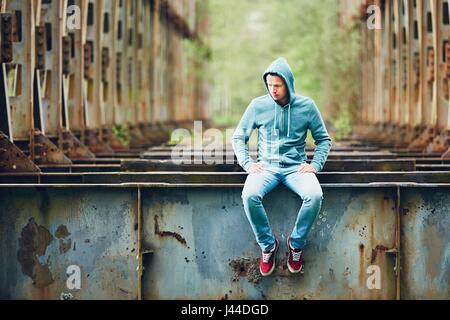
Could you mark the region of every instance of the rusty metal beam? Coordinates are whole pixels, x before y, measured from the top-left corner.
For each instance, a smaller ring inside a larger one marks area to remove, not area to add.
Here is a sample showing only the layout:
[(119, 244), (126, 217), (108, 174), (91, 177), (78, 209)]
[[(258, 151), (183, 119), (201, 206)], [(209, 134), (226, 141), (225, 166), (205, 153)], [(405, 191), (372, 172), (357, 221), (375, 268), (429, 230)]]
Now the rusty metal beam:
[[(10, 184), (15, 183), (19, 184), (40, 183), (49, 184), (54, 183), (69, 184), (73, 183), (86, 184), (103, 184), (107, 185), (114, 184), (141, 183), (189, 184), (209, 184), (213, 183), (230, 184), (243, 184), (247, 176), (247, 173), (239, 172), (166, 172), (156, 171), (151, 173), (135, 172), (103, 172), (55, 173), (4, 173), (0, 174), (0, 184)], [(413, 183), (448, 183), (450, 180), (450, 174), (447, 170), (441, 172), (437, 171), (431, 172), (426, 171), (422, 172), (323, 172), (316, 174), (320, 183), (347, 183), (351, 184), (362, 183), (391, 183), (396, 182)]]
[[(176, 164), (170, 160), (121, 160), (122, 171), (138, 172), (161, 171), (177, 171), (181, 172), (196, 171), (221, 172), (240, 172), (244, 170), (236, 163), (234, 164), (213, 164), (209, 165), (205, 164), (198, 165), (194, 164)], [(385, 160), (387, 159), (379, 160), (370, 159), (372, 160), (328, 160), (323, 169), (324, 172), (345, 172), (368, 171), (415, 171), (415, 160)]]
[[(410, 186), (398, 184), (389, 186), (370, 185), (358, 186), (343, 185), (337, 186), (323, 185), (325, 200), (311, 232), (305, 254), (306, 276), (292, 276), (285, 270), (282, 256), (273, 277), (265, 279), (257, 275), (258, 250), (242, 211), (240, 196), (241, 186), (211, 188), (202, 186), (170, 188), (166, 186), (50, 186), (0, 186), (0, 199), (3, 205), (0, 217), (0, 230), (5, 240), (0, 243), (0, 270), (9, 270), (0, 274), (0, 298), (5, 299), (59, 299), (62, 293), (68, 293), (66, 269), (72, 264), (80, 267), (82, 284), (81, 289), (69, 291), (75, 299), (341, 299), (449, 299), (446, 254), (448, 247), (448, 205), (450, 197), (450, 186), (424, 185)], [(264, 199), (276, 235), (285, 240), (291, 229), (291, 220), (301, 204), (300, 198), (285, 188), (279, 186)], [(381, 273), (381, 290), (371, 290), (366, 286), (369, 266), (378, 266)], [(227, 239), (227, 246), (218, 245), (220, 239)], [(439, 209), (434, 207), (436, 202), (444, 203)], [(280, 286), (290, 290), (279, 290)]]
[(0, 131), (0, 172), (40, 172), (39, 168), (15, 145), (11, 142), (9, 138)]

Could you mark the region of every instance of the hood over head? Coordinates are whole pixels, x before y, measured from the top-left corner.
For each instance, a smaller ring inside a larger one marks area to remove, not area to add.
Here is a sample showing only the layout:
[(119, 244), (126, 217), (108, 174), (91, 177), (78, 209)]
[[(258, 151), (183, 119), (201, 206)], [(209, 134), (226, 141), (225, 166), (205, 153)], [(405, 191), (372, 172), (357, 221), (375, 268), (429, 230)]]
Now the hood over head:
[(267, 79), (268, 74), (272, 73), (277, 75), (283, 79), (288, 89), (289, 99), (290, 104), (295, 97), (294, 80), (295, 82), (294, 76), (290, 67), (286, 59), (281, 57), (272, 62), (271, 64), (266, 70), (263, 75), (263, 80), (265, 85), (268, 91), (267, 83)]
[[(295, 82), (294, 76), (290, 67), (286, 59), (281, 57), (272, 62), (271, 64), (266, 70), (263, 75), (263, 80), (266, 87), (269, 92), (266, 79), (269, 73), (275, 74), (283, 79), (288, 89), (289, 101), (287, 105), (289, 114), (288, 115), (288, 121), (287, 136), (290, 137), (290, 119), (291, 121), (290, 113), (291, 105), (295, 97), (294, 80)], [(275, 103), (274, 108), (275, 115), (274, 128), (274, 132), (275, 132), (277, 120), (277, 103)], [(271, 96), (270, 91), (269, 94)]]

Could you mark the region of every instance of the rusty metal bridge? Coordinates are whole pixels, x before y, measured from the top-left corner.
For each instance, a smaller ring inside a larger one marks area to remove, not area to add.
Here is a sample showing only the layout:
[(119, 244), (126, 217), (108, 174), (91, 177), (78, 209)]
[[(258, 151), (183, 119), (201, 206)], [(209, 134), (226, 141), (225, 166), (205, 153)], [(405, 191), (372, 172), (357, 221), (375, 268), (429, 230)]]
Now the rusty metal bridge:
[[(450, 33), (448, 0), (409, 0), (341, 1), (341, 18), (347, 26), (360, 28), (361, 39), (362, 90), (358, 126), (350, 139), (335, 141), (323, 172), (317, 174), (324, 191), (323, 207), (313, 227), (305, 255), (306, 274), (293, 277), (287, 270), (283, 253), (272, 277), (262, 279), (258, 272), (258, 249), (243, 211), (241, 192), (246, 175), (238, 165), (228, 145), (205, 155), (203, 145), (189, 153), (192, 163), (176, 164), (172, 161), (171, 131), (178, 128), (192, 129), (195, 120), (201, 120), (206, 128), (212, 128), (207, 102), (208, 82), (197, 74), (208, 64), (191, 56), (183, 43), (205, 48), (209, 13), (199, 0), (82, 0), (0, 0), (0, 299), (58, 299), (69, 296), (74, 299), (450, 299)], [(282, 186), (263, 199), (274, 231), (285, 240), (302, 200)], [(76, 289), (67, 285), (73, 265), (79, 269), (80, 283)], [(379, 28), (367, 28), (371, 8), (377, 9)], [(374, 287), (370, 281), (379, 272), (379, 284)], [(315, 150), (307, 148), (309, 160)]]

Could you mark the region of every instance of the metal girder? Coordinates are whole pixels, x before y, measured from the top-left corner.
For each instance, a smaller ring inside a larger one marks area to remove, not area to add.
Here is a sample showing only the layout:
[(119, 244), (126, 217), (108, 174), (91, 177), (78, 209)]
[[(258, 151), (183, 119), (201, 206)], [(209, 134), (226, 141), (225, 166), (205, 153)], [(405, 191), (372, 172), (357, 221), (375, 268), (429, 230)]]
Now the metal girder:
[[(362, 123), (370, 128), (361, 128), (357, 130), (359, 136), (377, 145), (394, 146), (408, 146), (412, 151), (417, 149), (430, 153), (439, 152), (442, 156), (449, 148), (448, 139), (450, 103), (449, 98), (449, 54), (450, 49), (449, 40), (450, 29), (449, 20), (449, 0), (420, 0), (416, 1), (398, 0), (387, 0), (385, 1), (363, 1), (361, 8), (361, 20), (360, 27), (362, 38), (361, 56), (362, 60), (362, 107), (360, 117)], [(369, 5), (375, 5), (380, 9), (381, 29), (369, 29), (366, 20), (367, 16), (366, 9)], [(355, 10), (346, 5), (342, 10)]]
[[(49, 184), (53, 183), (70, 184), (72, 183), (109, 185), (133, 183), (160, 183), (176, 185), (177, 184), (212, 184), (216, 183), (225, 184), (244, 184), (248, 173), (241, 172), (184, 172), (170, 171), (166, 172), (158, 171), (153, 172), (88, 172), (66, 173), (41, 173), (37, 174), (29, 173), (4, 173), (0, 174), (0, 184), (21, 184), (38, 183)], [(365, 183), (394, 183), (399, 182), (416, 184), (419, 183), (448, 183), (450, 180), (450, 173), (447, 171), (426, 171), (422, 172), (323, 172), (316, 174), (320, 183), (346, 183), (350, 184)]]
[(53, 142), (47, 137), (40, 133), (41, 132), (36, 131), (35, 133), (33, 146), (34, 148), (34, 162), (37, 164), (72, 164), (71, 160), (67, 157), (63, 151), (56, 146), (54, 142)]
[(62, 69), (63, 38), (65, 30), (65, 23), (67, 0), (61, 1), (53, 1), (49, 3), (43, 2), (40, 3), (40, 12), (36, 12), (39, 16), (36, 26), (43, 29), (44, 52), (36, 52), (43, 55), (44, 61), (43, 65), (37, 64), (37, 84), (39, 88), (36, 88), (37, 101), (40, 118), (42, 122), (39, 130), (45, 135), (49, 137), (59, 137), (62, 132), (64, 125), (62, 104), (63, 98), (62, 90), (63, 86), (63, 67)]
[(39, 168), (35, 164), (15, 145), (11, 142), (9, 138), (0, 131), (0, 172), (40, 172)]
[[(35, 62), (34, 50), (35, 44), (35, 9), (34, 2), (30, 1), (7, 1), (4, 7), (5, 12), (3, 12), (1, 17), (2, 39), (2, 66), (1, 71), (4, 84), (1, 89), (3, 98), (8, 103), (1, 108), (7, 108), (10, 115), (8, 126), (10, 132), (4, 132), (10, 136), (11, 141), (20, 140), (28, 141), (32, 142), (34, 125), (33, 112), (33, 93)], [(8, 121), (3, 118), (2, 121)]]
[[(255, 242), (242, 208), (241, 186), (194, 187), (134, 186), (101, 187), (97, 186), (0, 186), (0, 230), (4, 240), (0, 244), (0, 297), (4, 299), (59, 299), (61, 294), (70, 292), (74, 299), (386, 299), (449, 299), (447, 254), (449, 241), (448, 216), (449, 190), (448, 186), (337, 186), (323, 185), (324, 201), (311, 232), (304, 253), (305, 275), (291, 275), (285, 268), (285, 257), (281, 252), (273, 277), (263, 278), (258, 274), (259, 248)], [(302, 200), (284, 187), (279, 187), (265, 197), (264, 202), (275, 233), (281, 241), (281, 251), (286, 250), (285, 243)], [(81, 289), (72, 291), (67, 288), (67, 267), (76, 265), (80, 269)], [(381, 287), (372, 291), (367, 281), (374, 267), (378, 267)]]
[[(181, 72), (190, 62), (183, 63), (186, 49), (181, 44), (184, 38), (199, 42), (202, 29), (198, 19), (205, 19), (205, 14), (197, 15), (197, 5), (194, 0), (180, 2), (136, 0), (128, 1), (93, 1), (87, 0), (65, 1), (27, 1), (11, 0), (2, 2), (2, 34), (0, 38), (2, 46), (2, 90), (1, 130), (13, 141), (29, 142), (30, 159), (34, 160), (34, 130), (48, 138), (69, 157), (92, 157), (96, 154), (113, 156), (113, 148), (122, 151), (130, 147), (124, 136), (131, 138), (131, 147), (143, 147), (168, 141), (171, 137), (166, 130), (161, 130), (159, 125), (173, 121), (189, 121), (195, 118), (195, 112), (186, 112), (184, 105), (185, 100), (205, 108), (204, 100), (195, 100), (192, 85), (197, 86), (196, 82), (205, 80), (192, 78), (194, 68)], [(177, 119), (182, 110), (184, 117)], [(37, 156), (42, 162), (43, 154)]]
[[(170, 160), (133, 160), (122, 160), (122, 170), (131, 172), (178, 171), (184, 172), (191, 171), (225, 172), (240, 172), (244, 170), (236, 163), (234, 164), (213, 164), (209, 165), (203, 164), (199, 165), (193, 164), (176, 164)], [(371, 159), (373, 160), (328, 160), (325, 164), (323, 170), (325, 172), (344, 172), (367, 171), (415, 171), (415, 160), (386, 160), (388, 159), (377, 160)]]

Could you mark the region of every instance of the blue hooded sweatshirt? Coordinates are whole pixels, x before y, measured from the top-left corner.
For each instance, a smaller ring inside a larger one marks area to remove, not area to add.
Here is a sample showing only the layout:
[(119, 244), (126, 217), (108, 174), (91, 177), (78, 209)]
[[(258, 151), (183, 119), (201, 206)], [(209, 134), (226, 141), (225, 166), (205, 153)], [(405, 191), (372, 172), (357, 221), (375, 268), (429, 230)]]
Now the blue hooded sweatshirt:
[(248, 142), (254, 129), (258, 129), (258, 162), (269, 164), (286, 166), (291, 165), (300, 165), (306, 162), (307, 158), (306, 151), (306, 144), (307, 130), (310, 129), (316, 145), (315, 152), (311, 164), (318, 173), (322, 170), (331, 148), (331, 141), (317, 106), (312, 99), (295, 94), (294, 85), (294, 76), (285, 58), (277, 58), (263, 74), (263, 80), (268, 90), (266, 79), (268, 74), (275, 74), (283, 79), (288, 89), (289, 99), (286, 105), (282, 106), (273, 99), (270, 93), (266, 95), (253, 99), (247, 108), (240, 122), (233, 135), (232, 145), (239, 164), (247, 173), (253, 161), (249, 155)]

